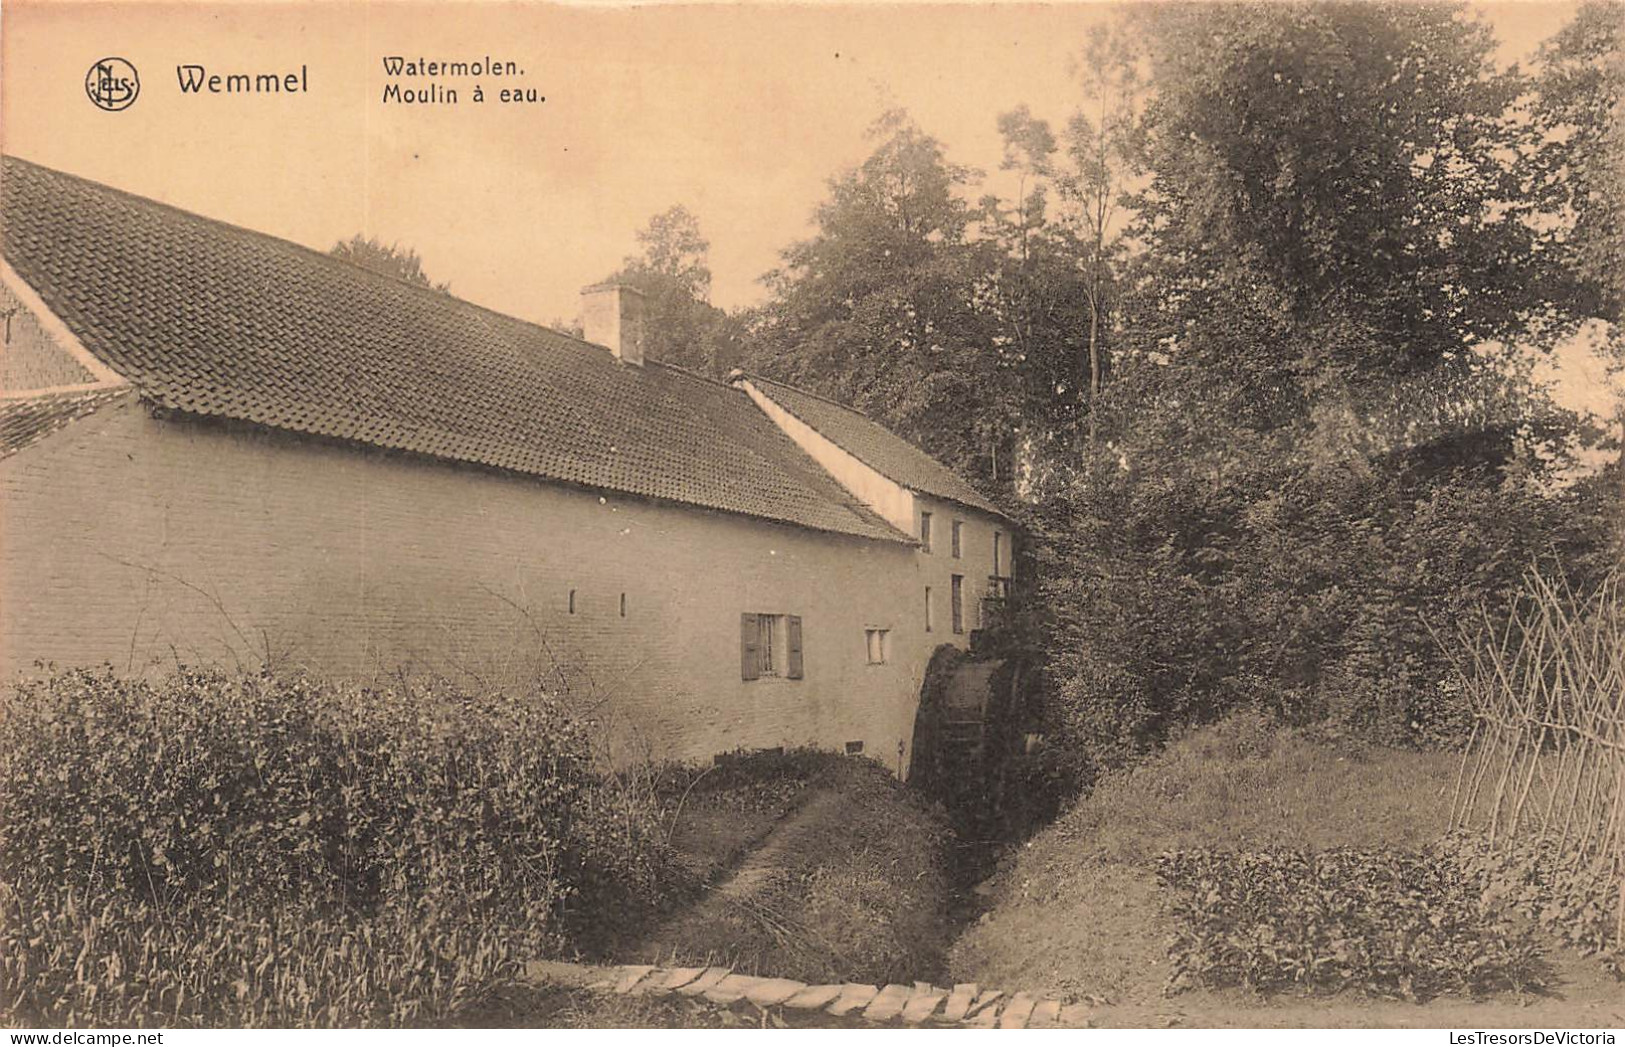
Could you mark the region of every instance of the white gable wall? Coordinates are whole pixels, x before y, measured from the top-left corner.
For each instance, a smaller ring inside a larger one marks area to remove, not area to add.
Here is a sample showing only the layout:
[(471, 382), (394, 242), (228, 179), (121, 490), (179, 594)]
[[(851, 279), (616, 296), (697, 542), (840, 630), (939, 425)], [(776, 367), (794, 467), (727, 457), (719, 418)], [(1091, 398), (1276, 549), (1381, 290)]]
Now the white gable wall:
[(918, 521), (913, 492), (888, 478), (841, 448), (763, 393), (745, 378), (734, 383), (749, 395), (753, 401), (778, 427), (844, 487), (881, 517), (906, 534), (918, 536)]
[(0, 349), (0, 399), (77, 392), (122, 385), (125, 381), (91, 354), (10, 264), (0, 258), (0, 313), (4, 318), (5, 340)]

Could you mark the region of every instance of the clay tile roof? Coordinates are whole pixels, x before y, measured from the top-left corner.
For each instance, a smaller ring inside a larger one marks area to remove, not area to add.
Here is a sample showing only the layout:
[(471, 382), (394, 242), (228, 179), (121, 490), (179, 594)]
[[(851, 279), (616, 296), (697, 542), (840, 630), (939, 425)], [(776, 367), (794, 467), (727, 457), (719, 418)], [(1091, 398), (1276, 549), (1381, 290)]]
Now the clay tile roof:
[(113, 401), (133, 394), (127, 386), (113, 386), (105, 388), (57, 393), (50, 393), (18, 398), (0, 398), (0, 458), (4, 458), (78, 419), (95, 411)]
[(746, 376), (762, 393), (844, 450), (891, 480), (907, 488), (1001, 516), (1006, 515), (967, 482), (928, 454), (858, 411), (821, 396), (752, 374)]
[(740, 391), (669, 366), (625, 366), (599, 347), (431, 290), (371, 272), (293, 243), (221, 223), (14, 158), (5, 158), (0, 174), (4, 256), (89, 350), (161, 407), (528, 474), (554, 480), (873, 539), (912, 541), (854, 499), (787, 438)]

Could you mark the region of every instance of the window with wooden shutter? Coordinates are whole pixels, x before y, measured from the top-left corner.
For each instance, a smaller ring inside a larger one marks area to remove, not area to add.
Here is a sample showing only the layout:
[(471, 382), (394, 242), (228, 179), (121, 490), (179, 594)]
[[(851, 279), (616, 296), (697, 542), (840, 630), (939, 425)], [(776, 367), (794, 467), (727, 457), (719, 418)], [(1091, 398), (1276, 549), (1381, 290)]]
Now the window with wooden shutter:
[(741, 615), (741, 663), (742, 679), (747, 681), (758, 679), (760, 674), (758, 655), (759, 631), (758, 615), (746, 613)]
[(801, 617), (792, 615), (787, 617), (787, 677), (791, 679), (803, 679), (802, 629)]

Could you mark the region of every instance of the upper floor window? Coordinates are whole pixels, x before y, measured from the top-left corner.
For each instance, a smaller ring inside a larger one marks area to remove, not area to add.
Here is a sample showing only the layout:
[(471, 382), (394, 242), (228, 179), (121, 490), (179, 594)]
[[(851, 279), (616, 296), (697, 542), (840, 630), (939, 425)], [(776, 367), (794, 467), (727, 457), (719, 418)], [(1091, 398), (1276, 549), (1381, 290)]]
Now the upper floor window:
[(962, 541), (963, 521), (957, 519), (952, 521), (951, 530), (951, 553), (953, 558), (961, 558), (962, 554)]
[(1002, 565), (1003, 547), (1003, 533), (996, 530), (993, 532), (992, 569), (992, 576), (997, 577), (1003, 577)]
[(952, 631), (956, 634), (964, 634), (963, 593), (963, 575), (951, 575), (951, 617)]
[(742, 680), (754, 680), (766, 677), (803, 678), (801, 617), (792, 615), (744, 613), (741, 617), (741, 662)]
[(924, 590), (924, 624), (925, 632), (930, 633), (933, 629), (933, 609), (932, 588), (927, 585)]
[(932, 513), (922, 511), (920, 518), (920, 539), (922, 550), (928, 553), (932, 551)]

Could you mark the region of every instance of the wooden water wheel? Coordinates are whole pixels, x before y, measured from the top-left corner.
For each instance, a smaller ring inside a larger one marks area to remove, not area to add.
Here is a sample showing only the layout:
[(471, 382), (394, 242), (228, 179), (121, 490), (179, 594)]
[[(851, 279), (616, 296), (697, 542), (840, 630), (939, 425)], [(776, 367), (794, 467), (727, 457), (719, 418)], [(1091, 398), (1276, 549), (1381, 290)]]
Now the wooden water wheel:
[(1018, 663), (1012, 658), (978, 658), (945, 644), (935, 652), (927, 672), (916, 717), (909, 781), (953, 809), (996, 808), (1002, 791), (1004, 772), (1015, 741), (1020, 675)]

